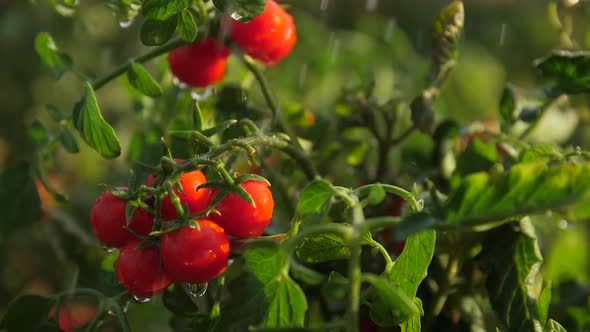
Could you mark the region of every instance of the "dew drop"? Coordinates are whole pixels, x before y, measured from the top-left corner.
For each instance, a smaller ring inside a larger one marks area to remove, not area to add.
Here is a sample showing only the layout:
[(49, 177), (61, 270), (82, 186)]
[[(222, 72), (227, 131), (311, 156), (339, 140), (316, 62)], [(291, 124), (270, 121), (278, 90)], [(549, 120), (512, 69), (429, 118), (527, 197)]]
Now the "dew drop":
[(174, 85), (181, 89), (184, 89), (188, 88), (188, 85), (178, 79), (179, 78), (173, 77), (173, 81), (172, 79)]
[(213, 89), (209, 86), (201, 93), (196, 92), (198, 91), (192, 90), (191, 93), (191, 97), (196, 101), (203, 101), (207, 99), (213, 95)]
[(135, 295), (133, 295), (133, 299), (138, 303), (142, 304), (147, 303), (151, 301), (151, 298), (149, 297), (143, 297)]
[(115, 252), (113, 251), (117, 250), (116, 248), (112, 248), (105, 246), (102, 247), (102, 248), (105, 252), (109, 254)]
[(203, 283), (205, 284), (182, 284), (182, 286), (185, 292), (192, 298), (199, 297), (203, 296), (206, 292), (208, 287), (208, 283)]

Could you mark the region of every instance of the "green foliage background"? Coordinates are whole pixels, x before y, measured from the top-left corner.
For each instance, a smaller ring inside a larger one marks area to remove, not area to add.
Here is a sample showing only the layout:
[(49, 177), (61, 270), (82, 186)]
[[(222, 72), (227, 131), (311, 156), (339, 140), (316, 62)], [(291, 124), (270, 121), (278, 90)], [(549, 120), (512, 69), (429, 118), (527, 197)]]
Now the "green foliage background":
[[(426, 0), (400, 1), (379, 1), (376, 9), (368, 12), (365, 1), (349, 0), (331, 0), (326, 10), (320, 10), (320, 0), (289, 1), (291, 11), (297, 24), (299, 40), (294, 52), (276, 68), (268, 71), (267, 75), (280, 101), (296, 101), (320, 118), (338, 106), (343, 88), (366, 84), (374, 77), (376, 99), (384, 101), (394, 97), (410, 100), (423, 89), (430, 62), (429, 28), (437, 13), (447, 2)], [(71, 56), (79, 70), (93, 77), (102, 76), (129, 58), (147, 50), (139, 41), (139, 21), (123, 30), (103, 1), (82, 0), (77, 14), (69, 19), (54, 13), (45, 1), (37, 0), (35, 5), (28, 1), (0, 1), (0, 153), (0, 169), (6, 169), (15, 160), (32, 160), (34, 143), (28, 132), (36, 117), (48, 124), (45, 105), (51, 104), (68, 113), (83, 93), (83, 86), (73, 74), (67, 72), (58, 82), (41, 62), (34, 50), (34, 37), (41, 31), (49, 31), (61, 49)], [(440, 116), (449, 116), (465, 127), (475, 121), (499, 119), (498, 104), (506, 80), (520, 88), (542, 86), (531, 62), (560, 44), (559, 34), (548, 22), (546, 5), (551, 1), (527, 0), (484, 0), (464, 3), (467, 17), (458, 63), (442, 90), (436, 106)], [(0, 311), (4, 310), (10, 299), (25, 292), (54, 293), (69, 286), (68, 277), (78, 271), (81, 284), (94, 285), (99, 281), (95, 270), (104, 256), (100, 249), (79, 251), (75, 249), (93, 245), (86, 213), (101, 190), (97, 183), (125, 183), (128, 166), (123, 158), (97, 161), (97, 154), (86, 145), (80, 144), (80, 154), (73, 156), (61, 151), (55, 167), (58, 171), (55, 180), (72, 199), (61, 225), (38, 222), (0, 240)], [(552, 316), (572, 331), (590, 326), (590, 231), (587, 224), (572, 224), (549, 215), (535, 217), (541, 250), (545, 259), (542, 269), (553, 288)], [(126, 78), (122, 77), (96, 93), (104, 116), (117, 132), (123, 147), (129, 149), (135, 132), (141, 131), (157, 145), (158, 135), (138, 120), (145, 116), (140, 109), (155, 102), (132, 91)], [(574, 100), (570, 108), (556, 111), (549, 115), (531, 136), (532, 141), (564, 144), (589, 148), (588, 111), (582, 112), (588, 101), (581, 98)], [(392, 153), (389, 167), (419, 174), (433, 143), (418, 135), (401, 149)], [(161, 331), (168, 323), (169, 313), (156, 301), (149, 304), (129, 307), (129, 319), (133, 331)], [(590, 4), (581, 4), (571, 13), (575, 23), (573, 31), (580, 48), (590, 48)], [(163, 57), (148, 64), (147, 68), (168, 83), (172, 81)], [(231, 58), (225, 83), (241, 81), (246, 75), (236, 59)], [(337, 160), (330, 167), (343, 186), (357, 186), (359, 183), (346, 183), (346, 161)], [(249, 98), (254, 106), (264, 104), (254, 87)], [(47, 236), (57, 232), (73, 240), (56, 242)], [(155, 164), (154, 157), (143, 154), (140, 159)], [(540, 91), (528, 94), (533, 105)], [(409, 179), (390, 179), (410, 186)], [(203, 106), (210, 111), (213, 107), (211, 100)], [(277, 232), (285, 225), (275, 225)], [(131, 152), (124, 149), (123, 156)]]

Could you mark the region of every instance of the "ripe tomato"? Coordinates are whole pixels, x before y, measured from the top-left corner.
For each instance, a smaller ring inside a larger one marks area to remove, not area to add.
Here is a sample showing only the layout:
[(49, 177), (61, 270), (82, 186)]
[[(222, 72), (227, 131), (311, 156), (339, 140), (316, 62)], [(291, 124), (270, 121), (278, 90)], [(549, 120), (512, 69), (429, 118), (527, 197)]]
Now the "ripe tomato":
[[(95, 234), (100, 241), (108, 247), (119, 248), (125, 245), (131, 240), (136, 238), (126, 227), (126, 219), (125, 215), (126, 201), (118, 197), (105, 190), (95, 202), (91, 209), (90, 216), (92, 227)], [(151, 232), (153, 223), (153, 215), (145, 210), (137, 208), (128, 227), (141, 234), (147, 235)], [(118, 189), (126, 190), (126, 188), (120, 188)]]
[(168, 276), (164, 273), (160, 259), (160, 255), (156, 246), (152, 246), (140, 249), (136, 248), (141, 241), (135, 240), (130, 243), (121, 249), (119, 256), (113, 265), (115, 269), (119, 283), (125, 287), (128, 291), (137, 296), (144, 297), (150, 297), (155, 293), (164, 289), (170, 285), (171, 281)]
[[(256, 237), (261, 235), (266, 227), (270, 222), (273, 214), (274, 202), (271, 192), (265, 182), (259, 181), (247, 181), (240, 185), (252, 196), (256, 206), (255, 208), (234, 193), (230, 193), (215, 207), (222, 215), (212, 214), (209, 216), (222, 227), (227, 235), (243, 238)], [(212, 199), (217, 195), (218, 190), (214, 190), (212, 194)]]
[(164, 269), (172, 281), (179, 283), (202, 284), (207, 282), (223, 273), (227, 267), (230, 247), (228, 240), (222, 228), (210, 220), (206, 219), (198, 219), (199, 229), (191, 227), (184, 227), (164, 235), (162, 237), (160, 248)]
[(222, 80), (226, 70), (227, 58), (229, 55), (229, 50), (222, 44), (215, 39), (211, 38), (196, 42), (191, 45), (183, 46), (172, 50), (169, 55), (168, 60), (172, 73), (182, 82), (192, 87), (205, 87)]
[[(57, 318), (58, 325), (61, 330), (65, 332), (72, 332), (73, 330), (72, 316), (70, 311), (66, 304), (62, 304), (59, 311)], [(55, 314), (55, 308), (56, 307), (52, 308), (49, 314), (50, 318), (54, 316)]]
[(273, 0), (269, 0), (263, 13), (247, 23), (243, 23), (229, 18), (222, 19), (222, 29), (225, 34), (247, 54), (253, 58), (261, 61), (270, 66), (276, 65), (282, 59), (288, 55), (296, 43), (296, 28), (292, 17), (286, 12)]
[[(189, 211), (192, 215), (204, 211), (208, 207), (210, 192), (207, 188), (197, 190), (198, 186), (207, 182), (207, 178), (201, 170), (189, 172), (184, 174), (179, 180), (185, 194), (183, 194), (175, 188), (174, 190), (183, 205), (188, 203)], [(176, 210), (169, 197), (168, 196), (162, 201), (161, 210), (161, 215), (164, 220), (170, 220), (177, 219), (178, 217)], [(152, 187), (156, 177), (153, 175), (149, 175), (146, 181), (146, 185)], [(176, 163), (181, 163), (183, 160), (176, 160)]]

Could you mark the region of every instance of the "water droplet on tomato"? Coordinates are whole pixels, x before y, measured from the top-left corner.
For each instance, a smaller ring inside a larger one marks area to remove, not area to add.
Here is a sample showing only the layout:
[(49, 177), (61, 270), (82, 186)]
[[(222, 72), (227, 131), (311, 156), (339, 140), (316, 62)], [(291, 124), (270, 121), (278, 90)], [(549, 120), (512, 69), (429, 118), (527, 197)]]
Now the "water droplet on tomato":
[(182, 286), (185, 292), (191, 297), (199, 297), (203, 296), (206, 292), (208, 287), (208, 283), (203, 283), (205, 284), (183, 284)]
[(202, 93), (198, 93), (197, 91), (193, 90), (191, 92), (191, 97), (196, 101), (203, 101), (207, 99), (212, 96), (213, 92), (213, 90), (211, 87), (207, 87)]
[(136, 302), (141, 304), (150, 302), (151, 300), (151, 298), (149, 297), (143, 297), (135, 295), (133, 295), (133, 298)]
[(109, 253), (113, 253), (116, 249), (117, 250), (116, 248), (112, 248), (104, 246), (102, 248), (105, 252), (111, 254)]

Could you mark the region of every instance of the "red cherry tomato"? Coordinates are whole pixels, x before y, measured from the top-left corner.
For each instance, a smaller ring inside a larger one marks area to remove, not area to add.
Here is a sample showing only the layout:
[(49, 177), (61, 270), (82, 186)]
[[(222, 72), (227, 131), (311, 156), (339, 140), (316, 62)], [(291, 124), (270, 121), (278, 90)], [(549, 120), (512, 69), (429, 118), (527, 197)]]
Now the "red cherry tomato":
[[(72, 316), (68, 307), (64, 304), (61, 304), (59, 312), (57, 318), (58, 325), (61, 330), (65, 332), (72, 332), (73, 330)], [(55, 308), (54, 306), (49, 313), (50, 318), (54, 316), (55, 314)]]
[(166, 234), (162, 236), (160, 248), (164, 269), (172, 281), (179, 283), (202, 284), (207, 282), (223, 273), (227, 267), (230, 247), (228, 240), (222, 228), (210, 220), (204, 219), (198, 221), (199, 229), (191, 227), (183, 227), (175, 231)]
[[(95, 234), (100, 241), (108, 247), (119, 248), (125, 245), (130, 241), (136, 238), (126, 227), (126, 218), (125, 213), (126, 205), (126, 201), (105, 190), (95, 202), (91, 209), (90, 216), (92, 227)], [(147, 235), (151, 232), (153, 223), (153, 215), (145, 210), (137, 208), (128, 227), (143, 235)], [(123, 190), (127, 188), (117, 188)]]
[(119, 256), (113, 265), (115, 269), (119, 283), (125, 287), (128, 291), (137, 296), (144, 297), (150, 297), (155, 293), (164, 289), (170, 285), (171, 281), (167, 275), (163, 271), (159, 252), (156, 246), (152, 246), (140, 249), (137, 248), (139, 240), (131, 242), (121, 250)]
[(225, 34), (247, 54), (253, 58), (261, 61), (270, 66), (276, 65), (278, 62), (289, 54), (296, 42), (296, 28), (291, 16), (285, 11), (273, 0), (269, 0), (263, 13), (247, 23), (243, 23), (229, 18), (222, 19), (222, 29)]
[(229, 55), (229, 50), (222, 44), (215, 39), (211, 38), (196, 42), (191, 45), (179, 47), (171, 51), (168, 58), (171, 71), (181, 82), (193, 87), (205, 87), (222, 80), (226, 70), (227, 58)]
[(360, 332), (377, 332), (377, 326), (372, 320), (368, 319), (364, 318), (366, 319), (361, 319), (359, 323), (359, 328)]
[[(252, 196), (256, 206), (255, 208), (234, 193), (230, 193), (215, 207), (222, 215), (212, 214), (209, 216), (222, 227), (227, 235), (243, 238), (257, 237), (261, 235), (266, 227), (271, 221), (274, 205), (272, 194), (265, 182), (259, 181), (247, 181), (240, 185)], [(212, 199), (220, 192), (216, 189), (212, 194)]]
[[(197, 190), (198, 186), (207, 182), (207, 178), (201, 170), (189, 172), (184, 174), (179, 180), (185, 194), (183, 194), (175, 188), (174, 191), (179, 198), (182, 205), (188, 204), (190, 214), (199, 213), (207, 209), (209, 201), (210, 192), (208, 189), (204, 188)], [(168, 196), (163, 199), (161, 207), (161, 215), (164, 220), (170, 220), (177, 219), (178, 217), (176, 210), (169, 196)], [(156, 177), (153, 174), (147, 177), (146, 185), (152, 187)], [(178, 163), (183, 162), (178, 160), (176, 162)]]

